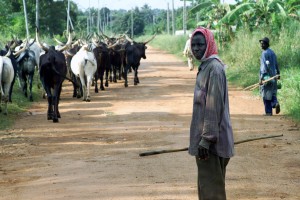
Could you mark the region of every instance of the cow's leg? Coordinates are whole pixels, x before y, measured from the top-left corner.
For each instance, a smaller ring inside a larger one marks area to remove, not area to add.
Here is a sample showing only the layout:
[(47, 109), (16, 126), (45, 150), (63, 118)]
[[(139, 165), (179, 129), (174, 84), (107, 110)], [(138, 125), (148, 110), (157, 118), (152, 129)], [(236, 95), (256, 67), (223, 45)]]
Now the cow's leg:
[(113, 82), (115, 82), (116, 84), (117, 80), (117, 70), (116, 66), (113, 66)]
[(103, 76), (100, 76), (100, 88), (101, 90), (105, 90), (104, 86), (103, 85)]
[(58, 98), (59, 89), (57, 85), (55, 87), (54, 85), (54, 90), (52, 98), (52, 102), (53, 110), (52, 117), (53, 123), (57, 123), (58, 121), (58, 114), (57, 116), (58, 110), (58, 100), (59, 96)]
[(51, 92), (47, 92), (46, 90), (47, 95), (48, 105), (47, 118), (48, 120), (52, 120), (53, 118), (53, 100)]
[(112, 81), (112, 76), (113, 72), (112, 71), (112, 67), (110, 67), (109, 71), (108, 69), (109, 73), (109, 81), (112, 82), (113, 80)]
[(8, 114), (7, 107), (7, 106), (9, 95), (10, 84), (6, 83), (4, 85), (3, 91), (4, 89), (4, 96), (1, 98), (3, 98), (4, 106), (4, 115), (7, 115)]
[(76, 79), (76, 76), (72, 74), (71, 76), (70, 74), (71, 80), (72, 78), (73, 92), (73, 97), (77, 97), (78, 99), (78, 92), (77, 91), (79, 87), (78, 83)]
[(4, 94), (3, 100), (4, 102), (4, 115), (7, 115), (8, 114), (7, 107), (8, 99), (8, 95)]
[(82, 95), (83, 93), (83, 101), (86, 101), (87, 98), (86, 87), (85, 75), (80, 75), (80, 80), (82, 88), (82, 93), (83, 91)]
[(22, 74), (21, 78), (22, 82), (21, 80), (22, 84), (22, 89), (23, 93), (25, 96), (26, 98), (27, 96), (27, 78), (25, 74)]
[(109, 70), (108, 68), (105, 72), (105, 87), (108, 87), (109, 85), (108, 81), (109, 75)]
[(77, 84), (76, 89), (77, 98), (81, 98), (83, 96), (82, 85), (79, 77), (76, 77), (75, 79)]
[(138, 73), (138, 70), (139, 66), (137, 66), (136, 69), (136, 80), (139, 85), (140, 81), (139, 83)]
[(124, 69), (124, 81), (125, 79), (124, 86), (127, 87), (128, 87), (128, 82), (127, 78), (128, 70), (130, 67), (131, 66), (126, 66)]
[(62, 88), (62, 80), (61, 82), (54, 86), (54, 91), (53, 100), (52, 104), (53, 102), (53, 123), (55, 123), (59, 122), (58, 118), (61, 118), (61, 116), (58, 108), (60, 97), (61, 92)]
[(98, 75), (97, 70), (94, 76), (95, 78), (95, 86), (94, 84), (95, 88), (95, 93), (98, 93), (99, 92), (98, 87), (98, 82), (97, 84), (98, 79)]
[(119, 69), (118, 78), (120, 81), (122, 79), (123, 71), (124, 68), (122, 64)]
[(137, 85), (139, 83), (137, 75), (138, 73), (136, 68), (134, 71), (134, 85)]
[(8, 101), (11, 102), (12, 102), (12, 96), (11, 98), (12, 94), (13, 88), (15, 82), (16, 76), (15, 74), (14, 77), (10, 86), (9, 93)]
[(92, 83), (91, 83), (93, 79), (93, 76), (89, 77), (87, 77), (87, 97), (86, 101), (88, 102), (92, 101), (90, 99), (90, 88)]
[(29, 91), (30, 95), (29, 98), (32, 103), (33, 101), (32, 89), (33, 81), (33, 74), (30, 74), (29, 77)]

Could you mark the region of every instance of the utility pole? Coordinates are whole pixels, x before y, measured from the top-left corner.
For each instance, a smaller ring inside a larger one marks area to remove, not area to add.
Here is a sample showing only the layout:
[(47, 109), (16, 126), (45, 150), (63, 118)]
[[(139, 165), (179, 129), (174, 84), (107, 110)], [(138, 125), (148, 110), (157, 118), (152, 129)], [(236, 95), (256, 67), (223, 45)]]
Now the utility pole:
[(23, 0), (23, 4), (24, 10), (25, 19), (26, 33), (26, 38), (29, 39), (29, 33), (28, 24), (27, 13), (25, 0)]
[(169, 3), (167, 3), (167, 33), (169, 36), (170, 32), (170, 23), (169, 10)]
[(102, 16), (103, 16), (102, 20), (102, 24), (103, 30), (102, 30), (105, 34), (106, 27), (106, 23), (105, 25), (106, 19), (105, 21), (106, 17), (104, 16), (106, 16), (105, 12), (106, 8), (105, 10), (106, 7), (104, 6), (102, 10)]
[(39, 30), (39, 0), (36, 0), (36, 26)]
[(134, 36), (133, 29), (133, 8), (131, 11), (131, 37), (133, 40), (133, 34)]
[(184, 0), (183, 13), (183, 31), (184, 35), (186, 35), (186, 31), (187, 27), (186, 22), (186, 0)]
[(186, 2), (189, 1), (192, 5), (194, 4), (194, 0), (181, 0), (179, 1), (183, 1), (184, 5), (183, 6), (183, 31), (184, 35), (186, 35), (187, 27), (187, 9)]
[(172, 0), (172, 35), (175, 35), (175, 22), (174, 9), (174, 0)]
[(92, 22), (91, 11), (90, 0), (89, 1), (89, 18), (88, 16), (89, 20), (88, 19), (89, 23), (89, 29), (88, 33), (90, 33), (92, 26)]
[(69, 27), (70, 17), (69, 12), (70, 14), (70, 0), (68, 0), (68, 4), (67, 17), (67, 33), (69, 33)]
[(109, 26), (109, 13), (107, 11), (106, 16), (106, 23), (107, 27), (106, 25), (108, 31), (110, 27)]
[(97, 19), (97, 30), (99, 35), (100, 33), (100, 23), (101, 25), (100, 18), (100, 13), (99, 4), (99, 0), (98, 1), (98, 6)]
[(89, 17), (87, 17), (87, 34), (89, 34)]

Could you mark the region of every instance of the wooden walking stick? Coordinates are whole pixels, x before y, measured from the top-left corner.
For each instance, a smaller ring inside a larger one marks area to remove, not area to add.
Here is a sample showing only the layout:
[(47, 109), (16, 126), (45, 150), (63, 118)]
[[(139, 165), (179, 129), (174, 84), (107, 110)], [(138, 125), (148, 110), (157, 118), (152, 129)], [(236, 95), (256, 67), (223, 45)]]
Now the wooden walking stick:
[[(143, 157), (144, 156), (148, 156), (157, 154), (170, 153), (182, 151), (187, 151), (188, 149), (188, 147), (184, 148), (176, 149), (163, 150), (159, 150), (144, 152), (139, 154), (139, 156)], [(283, 136), (283, 134), (279, 135), (275, 135), (265, 136), (254, 138), (247, 139), (234, 142), (235, 145), (248, 142), (258, 140), (270, 138), (279, 137)]]
[[(253, 90), (258, 87), (259, 87), (259, 83), (258, 83), (251, 85), (243, 89), (244, 90)], [(263, 84), (272, 80), (278, 77), (280, 75), (276, 75), (266, 80), (262, 81)]]

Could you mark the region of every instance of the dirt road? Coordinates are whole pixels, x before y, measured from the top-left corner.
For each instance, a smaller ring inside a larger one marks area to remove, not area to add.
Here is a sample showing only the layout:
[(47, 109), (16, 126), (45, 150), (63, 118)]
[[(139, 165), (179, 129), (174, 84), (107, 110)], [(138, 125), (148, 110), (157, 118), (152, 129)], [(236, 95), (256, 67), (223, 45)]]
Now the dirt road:
[[(84, 102), (78, 99), (73, 99), (70, 83), (66, 81), (63, 88), (60, 106), (61, 118), (59, 124), (46, 120), (46, 101), (35, 103), (32, 108), (18, 119), (12, 129), (0, 131), (0, 200), (197, 200), (196, 179), (196, 167), (195, 160), (185, 152), (181, 152), (144, 157), (139, 157), (139, 153), (152, 150), (188, 147), (189, 127), (191, 116), (194, 84), (196, 71), (189, 71), (187, 66), (181, 61), (166, 53), (152, 48), (147, 48), (147, 59), (142, 61), (139, 73), (140, 83), (137, 87), (133, 85), (132, 73), (129, 77), (129, 87), (124, 89), (123, 82), (111, 83), (109, 87), (97, 94), (91, 91), (91, 102)], [(262, 140), (236, 145), (236, 156), (231, 159), (227, 169), (227, 181), (226, 185), (228, 200), (300, 200), (300, 132), (298, 126), (281, 115), (266, 117), (262, 116), (263, 110), (262, 100), (236, 88), (230, 88), (230, 107), (235, 140), (283, 133), (284, 137)]]

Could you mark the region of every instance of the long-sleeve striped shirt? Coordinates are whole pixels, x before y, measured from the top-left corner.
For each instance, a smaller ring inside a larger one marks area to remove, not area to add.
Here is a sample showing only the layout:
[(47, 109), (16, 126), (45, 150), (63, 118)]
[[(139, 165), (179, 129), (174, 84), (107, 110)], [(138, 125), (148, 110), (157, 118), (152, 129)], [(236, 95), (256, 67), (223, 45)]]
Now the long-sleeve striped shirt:
[(189, 154), (194, 155), (192, 156), (198, 155), (198, 147), (201, 140), (201, 143), (210, 144), (209, 149), (211, 152), (221, 157), (228, 158), (232, 157), (234, 154), (234, 144), (232, 128), (230, 119), (229, 108), (228, 89), (226, 77), (223, 64), (217, 59), (212, 58), (204, 62), (200, 65), (196, 80), (195, 88), (194, 92), (193, 109), (192, 119), (190, 129), (190, 137)]

